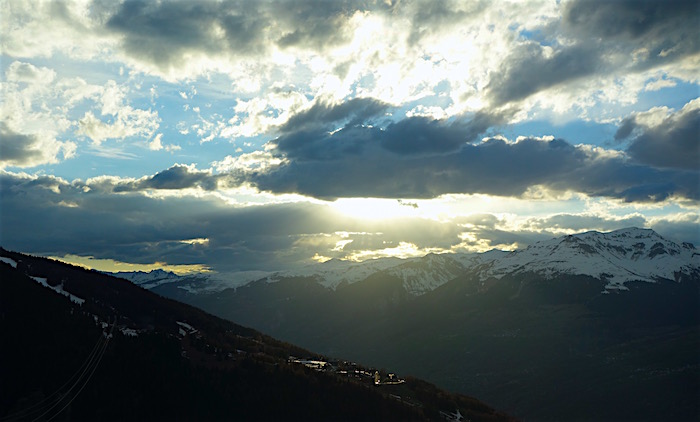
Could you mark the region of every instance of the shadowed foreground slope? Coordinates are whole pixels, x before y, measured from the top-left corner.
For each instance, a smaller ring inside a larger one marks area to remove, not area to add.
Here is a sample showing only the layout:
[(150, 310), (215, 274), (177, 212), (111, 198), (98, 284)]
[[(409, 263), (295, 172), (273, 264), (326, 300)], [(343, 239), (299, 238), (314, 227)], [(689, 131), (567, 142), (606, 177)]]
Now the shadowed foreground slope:
[[(476, 400), (443, 391), (425, 382), (410, 377), (401, 385), (374, 385), (373, 379), (351, 376), (338, 370), (317, 371), (289, 360), (290, 355), (324, 361), (321, 356), (210, 315), (190, 306), (157, 296), (126, 281), (53, 261), (0, 250), (5, 258), (0, 263), (0, 327), (4, 337), (0, 361), (0, 420), (421, 420), (444, 420), (444, 416), (457, 412), (471, 420), (512, 420)], [(369, 373), (374, 371), (349, 362), (334, 362), (334, 368), (344, 367)]]

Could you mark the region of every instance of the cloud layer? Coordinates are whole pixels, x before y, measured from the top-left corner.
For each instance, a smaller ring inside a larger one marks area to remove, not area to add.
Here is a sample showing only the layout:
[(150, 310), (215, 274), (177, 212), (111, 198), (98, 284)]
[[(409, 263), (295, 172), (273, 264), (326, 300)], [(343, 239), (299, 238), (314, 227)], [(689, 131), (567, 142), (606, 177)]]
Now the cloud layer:
[(691, 229), (700, 223), (698, 213), (686, 213), (673, 218), (650, 219), (638, 214), (622, 217), (561, 213), (550, 216), (513, 219), (489, 213), (476, 213), (442, 221), (418, 216), (409, 216), (385, 220), (367, 221), (340, 213), (328, 204), (296, 202), (249, 206), (231, 206), (215, 195), (154, 197), (134, 192), (111, 193), (100, 180), (67, 182), (52, 176), (29, 176), (1, 172), (2, 205), (0, 213), (3, 222), (2, 241), (3, 247), (52, 255), (71, 253), (134, 263), (200, 264), (219, 271), (280, 269), (311, 263), (315, 256), (342, 258), (369, 258), (402, 248), (415, 255), (445, 251), (464, 252), (526, 244), (565, 233), (591, 229), (606, 230), (627, 226), (651, 226), (662, 233), (684, 241), (700, 241)]
[(700, 52), (698, 0), (655, 0), (508, 2), (472, 1), (286, 1), (36, 1), (4, 1), (0, 29), (0, 242), (5, 247), (57, 255), (71, 253), (143, 263), (201, 264), (220, 269), (259, 269), (297, 265), (325, 257), (352, 258), (509, 248), (571, 231), (613, 229), (631, 225), (651, 227), (680, 240), (697, 241), (700, 224), (700, 101), (698, 95)]

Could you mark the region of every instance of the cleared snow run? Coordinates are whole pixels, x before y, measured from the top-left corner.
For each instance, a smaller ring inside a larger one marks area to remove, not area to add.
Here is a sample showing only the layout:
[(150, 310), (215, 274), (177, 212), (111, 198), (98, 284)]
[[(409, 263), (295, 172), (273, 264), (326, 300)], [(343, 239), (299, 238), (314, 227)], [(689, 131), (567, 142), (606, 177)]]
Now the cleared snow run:
[(17, 262), (7, 257), (0, 257), (0, 262), (6, 263), (16, 269), (17, 267)]
[(69, 298), (73, 302), (77, 304), (82, 305), (85, 301), (85, 300), (74, 295), (68, 292), (63, 289), (63, 283), (57, 286), (53, 286), (49, 285), (46, 278), (37, 277), (29, 276), (34, 280), (43, 286), (48, 288), (60, 294)]

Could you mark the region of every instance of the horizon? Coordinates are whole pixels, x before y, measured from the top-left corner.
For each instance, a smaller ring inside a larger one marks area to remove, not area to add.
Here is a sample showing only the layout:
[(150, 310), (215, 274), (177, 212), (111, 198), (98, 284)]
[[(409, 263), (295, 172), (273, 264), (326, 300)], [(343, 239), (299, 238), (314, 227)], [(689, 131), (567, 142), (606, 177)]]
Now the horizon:
[(122, 2), (116, 3), (0, 0), (3, 10), (0, 49), (0, 246), (90, 267), (195, 272), (279, 271), (336, 259), (361, 261), (387, 257), (410, 258), (435, 253), (479, 253), (494, 249), (515, 250), (539, 241), (587, 231), (607, 232), (630, 227), (648, 228), (673, 241), (700, 244), (700, 45), (696, 39), (700, 18), (696, 1), (429, 2), (425, 1), (329, 2)]
[[(261, 277), (265, 274), (271, 275), (278, 273), (293, 272), (306, 268), (336, 262), (359, 265), (367, 262), (389, 258), (397, 259), (403, 261), (425, 258), (430, 255), (455, 255), (459, 254), (472, 255), (480, 255), (495, 251), (508, 252), (516, 252), (525, 250), (529, 244), (516, 249), (508, 250), (494, 248), (486, 251), (474, 252), (456, 252), (452, 251), (436, 252), (430, 252), (426, 255), (407, 257), (372, 257), (359, 261), (342, 258), (332, 258), (326, 261), (319, 261), (294, 267), (264, 270), (247, 270), (224, 272), (220, 273), (199, 265), (169, 265), (157, 262), (153, 264), (143, 265), (119, 262), (109, 259), (99, 259), (89, 256), (83, 256), (67, 255), (62, 257), (54, 256), (35, 255), (34, 256), (47, 258), (88, 269), (116, 275), (120, 274), (141, 273), (147, 274), (160, 271), (176, 275), (180, 277), (201, 274), (218, 274), (225, 276), (235, 274), (257, 274), (252, 278)], [(653, 229), (634, 227), (630, 226), (605, 232), (600, 232), (595, 230), (580, 232), (571, 235), (576, 236), (592, 233), (606, 235), (617, 232), (633, 230), (650, 231), (659, 236)], [(688, 244), (694, 248), (695, 244), (688, 242), (680, 242), (674, 239), (663, 238), (677, 244)], [(567, 236), (565, 235), (535, 242), (531, 245), (533, 245)], [(12, 251), (21, 253), (32, 254), (21, 251)]]

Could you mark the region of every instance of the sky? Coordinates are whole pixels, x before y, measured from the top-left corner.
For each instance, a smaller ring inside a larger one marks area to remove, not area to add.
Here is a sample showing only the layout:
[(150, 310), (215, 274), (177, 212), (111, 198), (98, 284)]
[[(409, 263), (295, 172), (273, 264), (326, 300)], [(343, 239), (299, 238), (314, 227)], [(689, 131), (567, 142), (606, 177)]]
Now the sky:
[(0, 0), (0, 247), (57, 258), (100, 269), (202, 271), (280, 270), (336, 258), (358, 261), (388, 256), (409, 257), (435, 253), (465, 253), (522, 248), (536, 241), (589, 230), (608, 231), (631, 226), (650, 228), (673, 241), (700, 243), (700, 2), (694, 1), (325, 1), (321, 0), (249, 1), (50, 1)]

